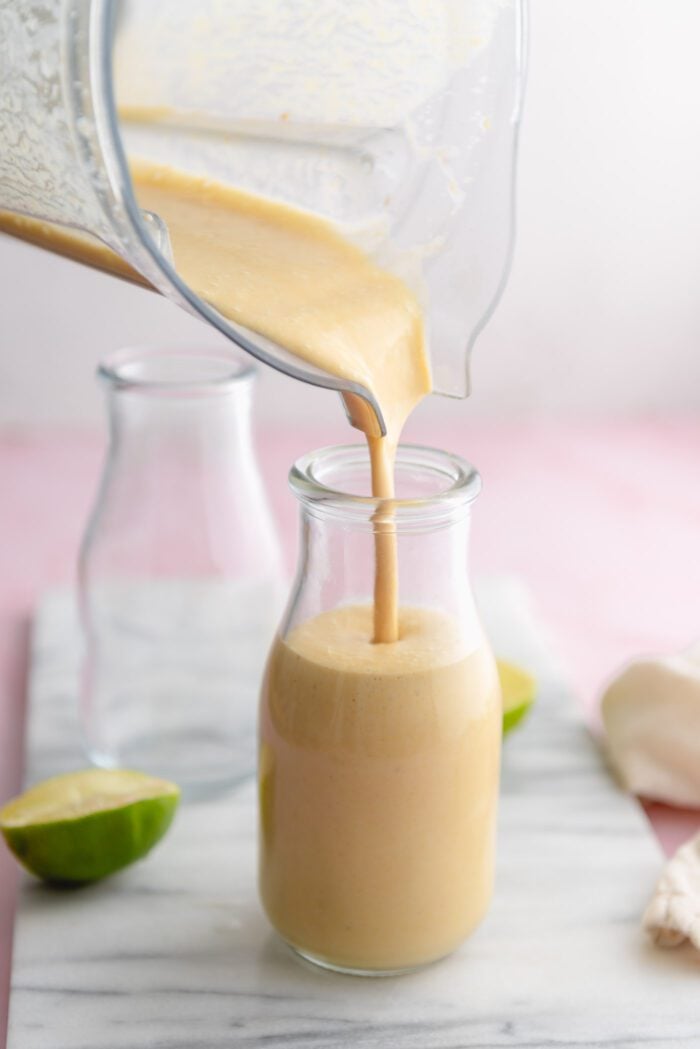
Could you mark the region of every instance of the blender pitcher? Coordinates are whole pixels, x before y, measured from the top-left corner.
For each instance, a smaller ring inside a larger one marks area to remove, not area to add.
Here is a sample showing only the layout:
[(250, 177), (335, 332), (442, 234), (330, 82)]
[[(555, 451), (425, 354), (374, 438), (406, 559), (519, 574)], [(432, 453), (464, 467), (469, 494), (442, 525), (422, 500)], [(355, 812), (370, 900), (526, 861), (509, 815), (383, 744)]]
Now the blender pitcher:
[(365, 399), (383, 433), (385, 426), (373, 395), (365, 386), (333, 376), (291, 354), (289, 349), (224, 317), (181, 279), (170, 252), (167, 227), (159, 216), (140, 209), (131, 185), (128, 157), (133, 155), (221, 181), (320, 215), (413, 289), (425, 313), (435, 392), (464, 397), (469, 392), (468, 357), (503, 288), (512, 247), (513, 175), (524, 74), (524, 0), (445, 0), (407, 5), (401, 0), (273, 0), (263, 5), (241, 0), (192, 4), (181, 0), (121, 0), (0, 0), (0, 230), (153, 288), (211, 324), (255, 357), (298, 379)]

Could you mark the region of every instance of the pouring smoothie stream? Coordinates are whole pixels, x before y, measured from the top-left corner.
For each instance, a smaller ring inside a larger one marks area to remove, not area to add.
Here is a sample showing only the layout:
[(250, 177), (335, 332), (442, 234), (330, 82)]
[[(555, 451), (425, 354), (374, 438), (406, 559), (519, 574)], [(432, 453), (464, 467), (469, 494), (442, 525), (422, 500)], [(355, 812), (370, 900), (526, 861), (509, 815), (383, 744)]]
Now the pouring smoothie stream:
[[(374, 393), (384, 412), (387, 431), (385, 437), (367, 433), (372, 469), (372, 496), (385, 501), (394, 497), (393, 463), (400, 434), (407, 416), (432, 387), (420, 308), (413, 294), (399, 278), (382, 270), (324, 220), (276, 202), (166, 168), (135, 164), (131, 168), (139, 205), (166, 220), (176, 266), (197, 293), (227, 317), (282, 344), (302, 358), (339, 377), (360, 382)], [(396, 546), (389, 515), (377, 523), (373, 641), (383, 643), (395, 642), (399, 636)], [(350, 395), (349, 412), (360, 429), (373, 427), (361, 400)]]

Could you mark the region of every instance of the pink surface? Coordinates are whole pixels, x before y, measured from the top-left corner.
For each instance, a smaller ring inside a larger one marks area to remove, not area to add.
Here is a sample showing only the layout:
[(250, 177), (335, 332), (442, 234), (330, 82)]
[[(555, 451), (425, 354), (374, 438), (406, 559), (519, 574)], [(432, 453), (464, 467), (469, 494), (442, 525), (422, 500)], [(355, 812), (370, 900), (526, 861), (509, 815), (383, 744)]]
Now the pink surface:
[[(415, 425), (407, 438), (448, 448), (471, 459), (479, 468), (486, 484), (473, 518), (472, 561), (476, 574), (515, 573), (527, 582), (569, 668), (572, 681), (593, 720), (600, 685), (623, 661), (641, 652), (678, 649), (700, 635), (700, 483), (700, 418), (614, 423), (472, 424), (428, 434)], [(45, 587), (72, 580), (78, 544), (98, 476), (103, 446), (95, 435), (60, 432), (4, 433), (0, 443), (0, 802), (18, 789), (21, 773), (21, 748), (28, 627), (33, 606)], [(290, 562), (294, 556), (296, 510), (284, 480), (292, 459), (315, 446), (349, 438), (341, 423), (333, 433), (312, 429), (266, 433), (259, 440), (261, 462)], [(0, 1046), (4, 1043), (14, 878), (13, 866), (4, 850), (0, 852)], [(667, 851), (700, 827), (700, 816), (653, 805), (646, 807)]]

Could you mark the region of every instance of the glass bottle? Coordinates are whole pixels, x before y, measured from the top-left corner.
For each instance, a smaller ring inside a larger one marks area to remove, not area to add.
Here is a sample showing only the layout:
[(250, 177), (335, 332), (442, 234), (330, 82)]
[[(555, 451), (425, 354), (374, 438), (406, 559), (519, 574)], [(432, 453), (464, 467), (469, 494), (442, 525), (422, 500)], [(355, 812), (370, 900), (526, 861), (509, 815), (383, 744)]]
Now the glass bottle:
[[(358, 493), (369, 491), (369, 464), (363, 446), (327, 448), (298, 460), (289, 478), (301, 509), (301, 540), (298, 571), (289, 604), (269, 657), (261, 697), (259, 771), (261, 896), (268, 917), (281, 936), (305, 959), (339, 971), (369, 974), (408, 971), (453, 951), (483, 917), (492, 889), (501, 728), (501, 702), (495, 661), (481, 627), (470, 588), (467, 553), (471, 505), (480, 488), (480, 477), (467, 462), (446, 453), (411, 445), (399, 448), (396, 470), (397, 498), (387, 505)], [(400, 597), (399, 640), (391, 644), (371, 643), (375, 532), (379, 525), (394, 529), (398, 556)]]
[(129, 766), (177, 781), (186, 793), (211, 792), (253, 773), (255, 765), (255, 708), (260, 676), (284, 598), (280, 551), (254, 455), (249, 417), (254, 371), (229, 352), (136, 349), (115, 354), (97, 370), (106, 391), (109, 417), (109, 447), (96, 500), (86, 531), (79, 560), (79, 594), (85, 646), (81, 715), (87, 751), (93, 762), (105, 767)]

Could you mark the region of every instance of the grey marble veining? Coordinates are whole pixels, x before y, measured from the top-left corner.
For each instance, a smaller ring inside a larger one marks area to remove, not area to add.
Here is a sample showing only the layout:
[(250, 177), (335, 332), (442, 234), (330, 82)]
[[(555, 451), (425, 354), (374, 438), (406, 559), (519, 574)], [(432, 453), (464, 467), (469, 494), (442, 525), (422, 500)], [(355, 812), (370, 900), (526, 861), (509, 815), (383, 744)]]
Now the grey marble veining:
[[(536, 712), (504, 748), (497, 885), (492, 911), (474, 937), (453, 957), (422, 972), (401, 978), (366, 980), (319, 972), (298, 962), (270, 932), (256, 899), (254, 787), (251, 781), (222, 799), (183, 806), (167, 839), (146, 861), (101, 884), (70, 892), (51, 890), (25, 879), (16, 927), (8, 1049), (312, 1049), (465, 1049), (591, 1047), (630, 1049), (700, 1045), (700, 958), (689, 949), (664, 953), (649, 946), (639, 929), (639, 917), (659, 871), (662, 857), (639, 807), (614, 787), (562, 681), (562, 676), (518, 586), (508, 583), (482, 587), (480, 601), (498, 652), (533, 667), (542, 689)], [(76, 657), (74, 628), (66, 602), (55, 599), (45, 606), (36, 631), (28, 742), (30, 779), (83, 763), (77, 748), (74, 708)]]

